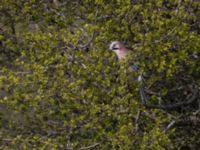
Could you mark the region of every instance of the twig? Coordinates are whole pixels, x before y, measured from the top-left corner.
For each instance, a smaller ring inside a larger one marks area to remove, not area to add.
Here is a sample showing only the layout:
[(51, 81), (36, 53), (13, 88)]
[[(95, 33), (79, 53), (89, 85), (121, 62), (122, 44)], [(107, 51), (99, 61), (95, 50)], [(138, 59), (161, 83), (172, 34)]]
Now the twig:
[(140, 109), (139, 109), (136, 116), (135, 123), (135, 130), (136, 134), (139, 128), (139, 123), (138, 123), (141, 112)]
[(176, 122), (176, 120), (172, 120), (168, 125), (163, 132), (166, 133)]
[(101, 144), (102, 143), (96, 143), (92, 145), (86, 147), (78, 148), (78, 150), (85, 150), (93, 148)]
[(179, 7), (181, 6), (182, 0), (179, 0), (178, 5), (176, 9), (176, 15), (178, 15), (179, 11)]

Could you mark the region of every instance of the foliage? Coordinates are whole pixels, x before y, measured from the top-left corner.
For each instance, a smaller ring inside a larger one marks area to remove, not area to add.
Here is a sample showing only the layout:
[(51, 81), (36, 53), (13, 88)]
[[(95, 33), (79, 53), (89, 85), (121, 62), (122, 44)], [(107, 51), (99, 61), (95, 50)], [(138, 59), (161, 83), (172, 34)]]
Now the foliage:
[[(0, 141), (2, 149), (149, 149), (198, 148), (200, 132), (198, 128), (199, 107), (198, 94), (200, 83), (200, 38), (199, 33), (200, 3), (196, 0), (159, 0), (153, 1), (123, 0), (112, 0), (108, 1), (102, 0), (76, 0), (72, 1), (56, 0), (49, 1), (43, 0), (31, 0), (27, 1), (17, 0), (0, 0), (0, 67), (0, 124), (1, 128)], [(133, 52), (125, 62), (118, 62), (114, 54), (108, 51), (108, 44), (114, 40), (122, 40)], [(146, 77), (146, 92), (148, 99), (148, 105), (141, 104), (138, 92), (139, 85), (135, 79), (142, 71)], [(127, 69), (129, 62), (133, 62), (139, 66), (139, 72), (131, 72)]]

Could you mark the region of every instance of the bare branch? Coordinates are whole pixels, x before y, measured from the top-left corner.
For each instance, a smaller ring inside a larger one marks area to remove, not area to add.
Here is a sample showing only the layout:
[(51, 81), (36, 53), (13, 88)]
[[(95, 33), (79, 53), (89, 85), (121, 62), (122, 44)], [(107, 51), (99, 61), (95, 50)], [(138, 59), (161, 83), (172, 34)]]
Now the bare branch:
[(86, 147), (78, 148), (78, 150), (85, 150), (93, 148), (101, 144), (102, 143), (96, 143), (92, 145)]
[(188, 100), (187, 101), (174, 104), (170, 105), (157, 105), (143, 104), (146, 108), (153, 109), (160, 109), (169, 110), (173, 110), (183, 106), (188, 105), (192, 103), (197, 99), (198, 95), (198, 89), (197, 87), (193, 90), (193, 94), (192, 97)]
[(163, 132), (166, 133), (173, 125), (174, 127), (174, 125), (176, 122), (176, 120), (172, 120), (168, 125)]
[(139, 109), (136, 116), (135, 123), (135, 132), (137, 133), (139, 129), (139, 123), (138, 123), (141, 112), (140, 109)]

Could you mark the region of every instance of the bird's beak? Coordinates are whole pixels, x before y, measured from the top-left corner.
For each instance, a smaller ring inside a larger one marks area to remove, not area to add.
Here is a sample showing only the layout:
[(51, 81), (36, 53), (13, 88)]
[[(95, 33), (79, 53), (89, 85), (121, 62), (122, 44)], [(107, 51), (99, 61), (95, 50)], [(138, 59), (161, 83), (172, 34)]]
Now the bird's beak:
[(111, 50), (116, 51), (114, 50), (119, 50), (119, 48), (112, 47), (114, 48), (110, 49)]

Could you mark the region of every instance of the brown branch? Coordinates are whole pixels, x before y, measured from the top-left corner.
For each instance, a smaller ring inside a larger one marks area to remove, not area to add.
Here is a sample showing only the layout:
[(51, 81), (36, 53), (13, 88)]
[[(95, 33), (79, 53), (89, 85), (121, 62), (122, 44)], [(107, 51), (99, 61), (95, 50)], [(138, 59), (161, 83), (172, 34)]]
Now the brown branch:
[(178, 119), (175, 123), (174, 126), (194, 126), (199, 127), (200, 125), (200, 116), (195, 115), (192, 115), (188, 116), (183, 116)]

